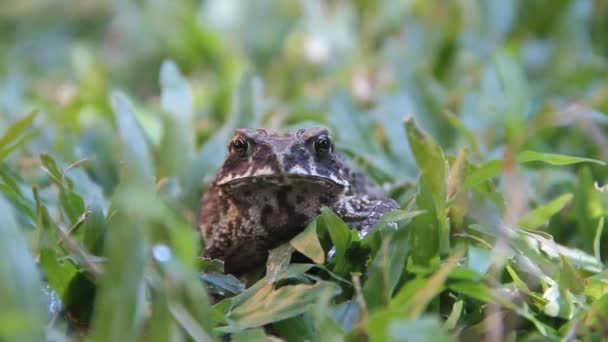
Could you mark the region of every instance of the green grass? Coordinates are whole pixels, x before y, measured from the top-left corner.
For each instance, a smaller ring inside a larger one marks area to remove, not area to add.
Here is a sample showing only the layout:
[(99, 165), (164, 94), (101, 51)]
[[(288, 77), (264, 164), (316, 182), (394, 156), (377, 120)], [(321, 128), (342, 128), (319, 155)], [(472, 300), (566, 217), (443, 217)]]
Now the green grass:
[[(218, 340), (228, 336), (238, 341), (269, 340), (272, 335), (287, 340), (446, 341), (450, 340), (601, 341), (608, 337), (608, 236), (603, 226), (608, 214), (608, 90), (608, 46), (604, 35), (608, 5), (601, 1), (582, 0), (486, 1), (277, 1), (143, 1), (131, 3), (57, 0), (9, 2), (0, 12), (0, 262), (0, 341), (75, 340), (112, 341)], [(247, 284), (222, 272), (221, 262), (199, 258), (203, 242), (194, 228), (198, 202), (225, 156), (227, 142), (236, 127), (261, 127), (284, 131), (314, 125), (330, 127), (340, 149), (386, 189), (402, 205), (363, 239), (327, 209), (298, 236), (270, 253), (265, 277)], [(289, 263), (296, 251), (310, 258), (308, 263)], [(326, 261), (326, 252), (334, 245), (335, 257)], [(396, 231), (387, 223), (398, 221)]]

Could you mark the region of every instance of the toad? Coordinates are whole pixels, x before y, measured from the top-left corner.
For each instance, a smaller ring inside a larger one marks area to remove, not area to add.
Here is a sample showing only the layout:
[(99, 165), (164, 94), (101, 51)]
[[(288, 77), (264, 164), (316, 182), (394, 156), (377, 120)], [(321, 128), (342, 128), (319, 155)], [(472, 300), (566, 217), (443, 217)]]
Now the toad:
[(226, 273), (238, 275), (264, 263), (269, 250), (289, 240), (303, 230), (319, 213), (323, 206), (329, 207), (353, 229), (358, 230), (362, 236), (366, 234), (382, 215), (398, 207), (397, 203), (383, 192), (381, 188), (359, 170), (347, 164), (337, 151), (327, 129), (323, 128), (300, 129), (294, 134), (279, 134), (261, 129), (238, 128), (228, 145), (228, 154), (215, 179), (201, 201), (198, 222), (198, 227), (205, 242), (204, 257), (223, 260)]

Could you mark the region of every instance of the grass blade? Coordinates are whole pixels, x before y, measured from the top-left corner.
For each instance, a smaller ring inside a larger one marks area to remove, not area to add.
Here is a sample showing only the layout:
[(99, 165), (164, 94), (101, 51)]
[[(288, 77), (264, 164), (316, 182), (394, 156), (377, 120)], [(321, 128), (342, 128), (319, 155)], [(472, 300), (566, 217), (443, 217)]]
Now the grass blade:
[(606, 162), (596, 159), (571, 156), (561, 154), (543, 153), (532, 151), (521, 151), (517, 156), (517, 160), (521, 163), (536, 162), (536, 161), (548, 163), (548, 164), (561, 166), (562, 165), (568, 165), (587, 162), (602, 165), (606, 165)]
[(0, 339), (14, 341), (44, 341), (44, 327), (41, 298), (41, 285), (32, 255), (30, 253), (25, 239), (18, 227), (11, 208), (4, 197), (0, 195), (0, 216), (3, 220), (0, 224), (0, 280), (0, 307)]

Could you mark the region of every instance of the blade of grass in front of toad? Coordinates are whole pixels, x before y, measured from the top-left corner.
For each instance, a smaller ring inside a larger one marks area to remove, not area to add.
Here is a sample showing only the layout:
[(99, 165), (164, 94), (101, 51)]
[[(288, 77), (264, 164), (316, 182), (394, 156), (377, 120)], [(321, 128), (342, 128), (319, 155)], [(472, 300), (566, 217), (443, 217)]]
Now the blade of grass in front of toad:
[(148, 244), (145, 228), (144, 215), (140, 212), (132, 212), (124, 199), (125, 193), (129, 193), (129, 199), (143, 198), (150, 195), (137, 188), (128, 188), (124, 187), (114, 194), (117, 211), (108, 225), (107, 237), (104, 250), (106, 261), (103, 274), (99, 279), (92, 323), (92, 341), (101, 341), (135, 340), (138, 335), (138, 324), (143, 318), (143, 307), (145, 298), (144, 273), (146, 265)]
[(170, 60), (167, 60), (162, 63), (160, 73), (161, 97), (161, 102), (163, 109), (166, 114), (163, 117), (164, 124), (163, 135), (160, 145), (160, 150), (158, 154), (159, 160), (157, 165), (161, 168), (160, 172), (161, 176), (171, 176), (181, 174), (193, 155), (195, 146), (195, 137), (193, 128), (193, 115), (194, 107), (191, 87), (181, 73), (176, 63)]
[(143, 130), (136, 117), (133, 106), (125, 95), (120, 92), (113, 92), (111, 96), (111, 100), (117, 128), (119, 133), (122, 149), (122, 161), (124, 165), (122, 177), (122, 182), (153, 184), (155, 173), (153, 167), (153, 161), (148, 141)]
[[(141, 202), (146, 203), (155, 196), (147, 191), (154, 181), (154, 174), (148, 142), (135, 116), (133, 107), (123, 93), (115, 92), (111, 98), (122, 146), (125, 165), (121, 180), (123, 185), (119, 185), (114, 194), (113, 203), (116, 212), (109, 223), (104, 248), (104, 255), (107, 260), (103, 274), (99, 280), (92, 322), (92, 337), (93, 341), (134, 340), (138, 335), (138, 324), (143, 318), (143, 306), (145, 298), (145, 289), (143, 276), (146, 264), (148, 244), (145, 226), (146, 212), (141, 210)], [(124, 184), (145, 184), (145, 187), (130, 186)], [(120, 284), (119, 288), (114, 284)]]
[(0, 302), (2, 306), (0, 313), (0, 338), (15, 341), (44, 341), (44, 322), (42, 310), (41, 295), (41, 285), (33, 257), (30, 253), (26, 241), (17, 224), (11, 208), (6, 198), (0, 195), (0, 216), (2, 220), (0, 227), (0, 280)]

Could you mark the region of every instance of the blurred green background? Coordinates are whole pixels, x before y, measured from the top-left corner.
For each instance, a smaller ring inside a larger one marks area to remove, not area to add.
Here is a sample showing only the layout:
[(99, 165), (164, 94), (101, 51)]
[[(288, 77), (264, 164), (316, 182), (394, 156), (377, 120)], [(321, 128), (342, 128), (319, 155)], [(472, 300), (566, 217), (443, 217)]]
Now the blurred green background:
[[(198, 201), (225, 155), (226, 143), (235, 127), (261, 127), (285, 131), (318, 124), (329, 127), (343, 151), (389, 191), (407, 209), (427, 209), (413, 195), (422, 191), (417, 177), (426, 164), (440, 170), (446, 159), (454, 169), (457, 152), (466, 147), (468, 156), (460, 176), (469, 191), (434, 207), (439, 214), (437, 239), (459, 245), (457, 234), (469, 234), (469, 227), (505, 221), (541, 232), (595, 260), (595, 270), (568, 278), (563, 274), (576, 271), (566, 259), (550, 277), (570, 279), (554, 300), (571, 305), (556, 315), (541, 314), (544, 303), (512, 311), (532, 321), (513, 336), (563, 336), (571, 327), (566, 321), (597, 309), (586, 306), (584, 298), (563, 294), (579, 285), (580, 278), (604, 274), (589, 298), (605, 298), (600, 307), (608, 311), (606, 268), (608, 237), (600, 230), (608, 210), (607, 194), (593, 188), (608, 183), (606, 165), (536, 156), (527, 159), (519, 152), (532, 150), (608, 161), (608, 2), (600, 0), (356, 0), (301, 0), (111, 1), (25, 0), (3, 2), (0, 11), (0, 144), (0, 214), (6, 218), (0, 240), (20, 241), (5, 248), (0, 276), (13, 278), (0, 302), (17, 310), (0, 316), (0, 337), (21, 335), (19, 323), (39, 327), (28, 332), (54, 337), (67, 335), (67, 324), (53, 305), (74, 306), (76, 320), (93, 317), (97, 339), (128, 339), (155, 334), (148, 324), (158, 323), (159, 336), (177, 336), (174, 319), (190, 338), (211, 336), (212, 327), (223, 326), (240, 301), (211, 309), (196, 273), (202, 266), (194, 264), (201, 244), (192, 228)], [(291, 316), (273, 315), (273, 333), (284, 338), (291, 325), (351, 337), (389, 338), (343, 324), (340, 329), (317, 325), (324, 315), (317, 313), (299, 321)], [(466, 327), (473, 337), (485, 314), (484, 298), (468, 303), (450, 327), (431, 319), (393, 329), (428, 331), (430, 335), (440, 325), (459, 337), (454, 327)], [(439, 158), (428, 145), (413, 146), (403, 123), (409, 116), (446, 153)], [(22, 289), (20, 283), (43, 279), (45, 310), (60, 324), (42, 324), (40, 304), (31, 302), (39, 288)], [(154, 264), (158, 243), (168, 244), (179, 258), (170, 268)], [(401, 266), (398, 289), (413, 277), (427, 277), (431, 273)], [(451, 306), (438, 298), (427, 310), (447, 319)], [(498, 262), (498, 282), (522, 284)], [(65, 247), (61, 231), (74, 231), (76, 246)], [(526, 294), (538, 300), (550, 286), (546, 284)], [(102, 286), (98, 304), (91, 304), (92, 288)], [(442, 250), (429, 258), (454, 254), (442, 241)], [(133, 298), (150, 291), (159, 295), (147, 300)], [(158, 311), (144, 316), (143, 301)], [(114, 297), (110, 284), (128, 289)], [(348, 271), (346, 297), (354, 291)], [(115, 318), (115, 305), (130, 308)], [(386, 310), (368, 322), (391, 321), (383, 318)], [(474, 292), (451, 288), (459, 297)], [(255, 330), (247, 338), (264, 336), (262, 330)], [(234, 285), (226, 276), (219, 287)], [(592, 327), (588, 338), (601, 338)], [(447, 175), (437, 175), (450, 185)], [(327, 308), (329, 301), (314, 307)]]

